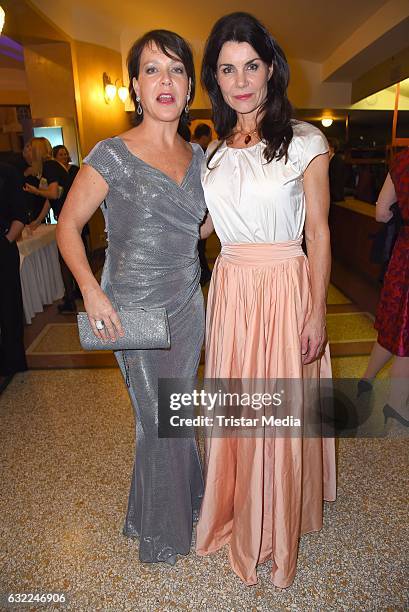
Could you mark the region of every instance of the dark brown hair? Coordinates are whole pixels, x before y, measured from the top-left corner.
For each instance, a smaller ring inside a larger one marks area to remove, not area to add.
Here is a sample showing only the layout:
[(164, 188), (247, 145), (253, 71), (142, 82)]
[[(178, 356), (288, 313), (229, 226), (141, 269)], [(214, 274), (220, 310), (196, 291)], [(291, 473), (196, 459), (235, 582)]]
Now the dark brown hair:
[(206, 43), (201, 72), (202, 84), (207, 91), (212, 104), (213, 114), (213, 119), (218, 136), (222, 141), (231, 135), (237, 122), (237, 113), (225, 102), (216, 78), (217, 70), (217, 64), (221, 49), (226, 42), (246, 42), (254, 48), (264, 63), (268, 66), (273, 66), (273, 73), (267, 84), (267, 93), (266, 98), (259, 110), (261, 117), (259, 125), (259, 135), (267, 144), (264, 154), (267, 162), (287, 156), (288, 148), (293, 136), (292, 119), (292, 108), (287, 96), (287, 89), (289, 81), (289, 67), (283, 51), (265, 27), (253, 16), (244, 12), (237, 12), (225, 16), (218, 20), (212, 30)]
[[(137, 109), (136, 95), (132, 83), (133, 78), (138, 79), (140, 68), (140, 60), (144, 47), (153, 43), (168, 57), (175, 60), (180, 60), (183, 64), (188, 77), (191, 81), (190, 98), (190, 104), (193, 99), (195, 94), (195, 74), (192, 50), (189, 44), (181, 37), (176, 33), (166, 30), (153, 30), (146, 33), (141, 37), (135, 41), (128, 54), (127, 61), (129, 80), (129, 88), (130, 96), (135, 107)], [(180, 118), (179, 125), (184, 127), (188, 125), (189, 121), (189, 115), (183, 112)], [(133, 119), (133, 125), (139, 125), (143, 120), (143, 115), (138, 115), (135, 111)]]

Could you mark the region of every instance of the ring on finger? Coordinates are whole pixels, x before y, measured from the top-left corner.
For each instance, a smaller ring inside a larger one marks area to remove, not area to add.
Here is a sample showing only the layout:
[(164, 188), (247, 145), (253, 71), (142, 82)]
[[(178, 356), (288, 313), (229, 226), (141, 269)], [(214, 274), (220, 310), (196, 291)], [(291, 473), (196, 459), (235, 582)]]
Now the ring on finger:
[(95, 323), (96, 328), (99, 330), (103, 330), (105, 326), (104, 321), (102, 320), (96, 320)]

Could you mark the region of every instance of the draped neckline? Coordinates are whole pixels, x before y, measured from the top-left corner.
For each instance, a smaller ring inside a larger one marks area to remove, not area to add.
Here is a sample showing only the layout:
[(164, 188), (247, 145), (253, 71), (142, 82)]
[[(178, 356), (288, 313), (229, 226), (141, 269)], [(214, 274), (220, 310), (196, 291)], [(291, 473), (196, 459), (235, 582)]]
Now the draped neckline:
[(192, 151), (192, 156), (188, 166), (180, 184), (167, 174), (154, 166), (145, 161), (130, 150), (122, 138), (115, 136), (114, 138), (120, 141), (121, 144), (128, 156), (135, 159), (148, 168), (163, 177), (167, 179), (170, 183), (174, 185), (180, 189), (182, 189), (190, 173), (191, 168), (192, 168), (195, 156), (195, 150), (191, 143), (189, 143), (191, 147)]

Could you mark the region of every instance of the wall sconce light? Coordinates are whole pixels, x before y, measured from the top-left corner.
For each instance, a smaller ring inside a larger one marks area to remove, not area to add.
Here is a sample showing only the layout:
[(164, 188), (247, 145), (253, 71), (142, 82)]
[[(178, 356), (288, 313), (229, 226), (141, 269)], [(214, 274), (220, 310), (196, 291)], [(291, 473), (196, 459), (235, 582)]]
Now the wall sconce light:
[(110, 78), (107, 73), (103, 72), (103, 82), (104, 92), (105, 102), (108, 104), (112, 102), (116, 95), (116, 86), (112, 83)]
[(123, 103), (125, 103), (129, 95), (128, 88), (123, 85), (118, 88), (118, 95), (120, 99)]
[(0, 35), (2, 32), (5, 21), (5, 13), (4, 9), (0, 6)]
[(330, 127), (332, 125), (333, 121), (334, 120), (330, 117), (323, 117), (321, 120), (321, 124), (325, 127)]
[[(112, 84), (111, 79), (108, 74), (104, 72), (103, 77), (104, 95), (106, 103), (109, 104), (113, 101), (118, 92), (118, 96), (124, 104), (128, 97), (128, 90), (120, 79), (116, 79), (115, 84)], [(119, 81), (121, 85), (116, 86)]]

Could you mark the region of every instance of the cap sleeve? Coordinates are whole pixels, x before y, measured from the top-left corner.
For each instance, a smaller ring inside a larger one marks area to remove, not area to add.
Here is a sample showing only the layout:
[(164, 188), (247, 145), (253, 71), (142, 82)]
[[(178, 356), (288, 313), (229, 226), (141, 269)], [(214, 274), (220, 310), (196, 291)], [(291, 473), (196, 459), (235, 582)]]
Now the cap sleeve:
[(109, 186), (113, 186), (119, 177), (121, 162), (112, 138), (97, 143), (87, 156), (83, 159), (83, 163), (87, 164), (96, 170), (105, 180)]
[(321, 131), (313, 126), (309, 126), (309, 131), (305, 134), (303, 152), (301, 160), (301, 169), (303, 173), (314, 158), (319, 155), (327, 153), (329, 149), (328, 143), (325, 137)]

